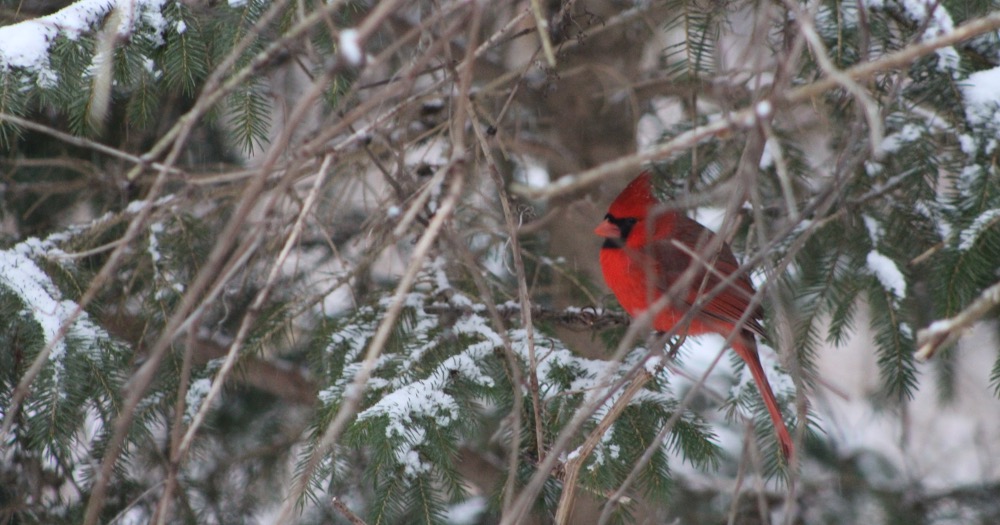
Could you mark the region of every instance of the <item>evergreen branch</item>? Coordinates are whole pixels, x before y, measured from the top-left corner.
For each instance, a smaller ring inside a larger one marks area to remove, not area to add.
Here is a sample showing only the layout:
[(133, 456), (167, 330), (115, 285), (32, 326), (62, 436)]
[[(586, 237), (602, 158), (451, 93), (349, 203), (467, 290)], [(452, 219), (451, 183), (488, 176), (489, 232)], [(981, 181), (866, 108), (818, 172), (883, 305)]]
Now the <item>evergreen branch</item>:
[(203, 401), (182, 439), (177, 446), (178, 461), (183, 461), (191, 447), (195, 434), (204, 421), (213, 401), (220, 393), (228, 375), (235, 364), (236, 358), (261, 312), (276, 283), (279, 273), (293, 246), (297, 244), (303, 229), (306, 216), (311, 212), (317, 199), (317, 194), (328, 174), (332, 158), (328, 156), (324, 160), (319, 170), (314, 177), (314, 183), (305, 200), (298, 216), (280, 252), (273, 262), (271, 270), (245, 316), (223, 363), (212, 382), (211, 389)]
[(918, 360), (923, 361), (930, 359), (939, 348), (953, 344), (969, 326), (983, 318), (1000, 303), (1000, 281), (982, 291), (978, 298), (955, 316), (933, 322), (926, 328), (918, 330), (917, 336), (918, 350), (915, 356)]
[(378, 359), (384, 349), (393, 328), (403, 308), (406, 296), (413, 284), (435, 240), (456, 206), (463, 186), (464, 178), (457, 157), (451, 166), (444, 168), (450, 173), (454, 173), (448, 193), (415, 247), (410, 264), (398, 284), (378, 329), (370, 342), (361, 367), (355, 374), (353, 381), (344, 394), (344, 400), (336, 414), (327, 426), (321, 438), (312, 452), (298, 479), (285, 497), (279, 513), (279, 522), (289, 522), (295, 505), (305, 491), (312, 476), (321, 460), (339, 439), (350, 419), (354, 417), (360, 407), (363, 392)]
[[(522, 374), (509, 332), (505, 329), (503, 316), (493, 297), (492, 292), (481, 274), (480, 269), (465, 243), (455, 242), (449, 235), (448, 239), (461, 257), (479, 293), (480, 300), (484, 303), (495, 332), (500, 335), (510, 378), (510, 384), (517, 385), (523, 384)], [(502, 513), (506, 513), (510, 507), (516, 486), (520, 457), (520, 436), (522, 431), (523, 393), (520, 388), (512, 388), (512, 405), (509, 417), (511, 421), (512, 435), (508, 457), (508, 471), (503, 490), (503, 498)], [(537, 315), (533, 312), (532, 317), (538, 319)]]
[[(637, 365), (617, 381), (603, 389), (601, 393), (592, 395), (576, 408), (570, 421), (565, 425), (549, 448), (548, 455), (538, 465), (534, 474), (515, 499), (509, 510), (504, 513), (499, 525), (512, 525), (520, 522), (530, 506), (544, 486), (550, 473), (555, 470), (560, 457), (583, 424), (620, 389), (624, 387), (627, 382), (632, 381), (639, 372)], [(619, 342), (611, 362), (621, 362), (627, 351), (635, 343), (639, 336), (649, 330), (656, 312), (667, 305), (670, 297), (666, 295), (635, 319)], [(598, 384), (608, 384), (608, 377), (598, 378)]]
[[(563, 176), (547, 186), (534, 187), (517, 183), (511, 184), (511, 191), (526, 198), (538, 200), (550, 199), (581, 191), (603, 180), (618, 174), (634, 173), (646, 163), (666, 158), (672, 154), (689, 148), (708, 138), (722, 135), (736, 129), (747, 129), (756, 125), (759, 104), (731, 112), (727, 116), (679, 134), (670, 140), (656, 145), (647, 150), (620, 157), (579, 173)], [(855, 81), (865, 80), (880, 72), (906, 66), (915, 60), (936, 50), (1000, 28), (1000, 10), (957, 27), (954, 31), (935, 38), (913, 44), (874, 61), (862, 63), (842, 71), (845, 78)], [(775, 97), (774, 103), (781, 106), (791, 106), (809, 102), (812, 98), (837, 87), (838, 81), (828, 76), (804, 86), (793, 89), (787, 95)]]
[(358, 516), (338, 497), (333, 497), (331, 502), (335, 509), (352, 525), (366, 525), (365, 521)]
[[(572, 511), (576, 488), (581, 468), (613, 424), (619, 417), (635, 395), (654, 377), (654, 373), (645, 367), (639, 373), (623, 391), (595, 428), (588, 436), (584, 443), (570, 454), (568, 459), (563, 465), (563, 490), (556, 510), (555, 519), (555, 524), (567, 524)], [(654, 355), (649, 353), (643, 363), (649, 360)]]
[(643, 454), (635, 463), (632, 469), (615, 492), (608, 497), (600, 516), (599, 523), (604, 524), (608, 522), (615, 506), (620, 502), (626, 499), (626, 494), (641, 474), (642, 470), (651, 460), (666, 438), (668, 433), (672, 431), (686, 408), (692, 404), (694, 399), (725, 352), (725, 347), (723, 347), (696, 382), (692, 385), (687, 394), (670, 417), (647, 447)]
[[(171, 316), (163, 333), (152, 347), (149, 359), (136, 372), (123, 411), (117, 419), (109, 448), (102, 462), (101, 471), (88, 502), (84, 525), (94, 525), (103, 506), (110, 477), (139, 402), (178, 331), (190, 322), (190, 315), (202, 298), (198, 296), (216, 279), (218, 271), (230, 256), (230, 246), (238, 239), (244, 223), (256, 203), (256, 197), (263, 192), (267, 173), (280, 155), (279, 148), (274, 147), (262, 164), (259, 174), (244, 190), (239, 206), (230, 219), (209, 256), (207, 262), (185, 294), (182, 302)], [(269, 61), (288, 43), (327, 16), (330, 10), (340, 6), (335, 1), (312, 13), (298, 25), (251, 60), (250, 64), (224, 82), (222, 78), (252, 40), (249, 35), (238, 45), (209, 78), (204, 91), (195, 104), (144, 157), (153, 158), (169, 148), (170, 152), (164, 164), (170, 166), (176, 161), (196, 122), (219, 100)], [(364, 42), (390, 13), (396, 2), (380, 2), (359, 27), (359, 42)], [(319, 94), (316, 89), (300, 101), (293, 113), (291, 122), (298, 122)], [(101, 274), (109, 274), (115, 268), (124, 250), (119, 246), (102, 268)], [(259, 21), (258, 29), (279, 13), (282, 3), (275, 3)], [(158, 194), (165, 180), (166, 170), (161, 170), (150, 191), (151, 196)], [(283, 146), (290, 138), (295, 126), (286, 126), (276, 145)], [(142, 216), (131, 224), (127, 239), (131, 240), (138, 232), (139, 225), (146, 217)], [(96, 294), (97, 287), (92, 285), (87, 294)], [(290, 183), (290, 177), (285, 177), (281, 183), (286, 186)], [(134, 170), (128, 174), (130, 179), (135, 177), (139, 170)], [(337, 67), (327, 70), (325, 77), (333, 74)], [(282, 512), (291, 512), (287, 500)], [(277, 200), (271, 199), (266, 207), (273, 207)], [(338, 67), (346, 67), (346, 62), (340, 59)], [(253, 249), (244, 251), (244, 255), (251, 253)], [(217, 290), (223, 284), (217, 281)]]

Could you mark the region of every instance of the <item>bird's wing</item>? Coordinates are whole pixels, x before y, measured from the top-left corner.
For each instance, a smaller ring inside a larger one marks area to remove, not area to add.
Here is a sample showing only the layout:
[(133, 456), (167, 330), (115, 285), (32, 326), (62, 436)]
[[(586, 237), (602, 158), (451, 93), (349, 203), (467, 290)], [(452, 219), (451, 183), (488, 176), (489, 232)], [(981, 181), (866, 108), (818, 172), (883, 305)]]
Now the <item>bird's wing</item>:
[[(660, 236), (653, 244), (653, 255), (659, 277), (659, 287), (665, 292), (682, 277), (693, 262), (698, 268), (690, 278), (686, 293), (682, 291), (684, 304), (693, 305), (700, 295), (711, 292), (728, 276), (738, 271), (739, 265), (729, 246), (725, 244), (713, 251), (708, 251), (716, 235), (697, 222), (679, 214), (669, 236)], [(703, 306), (701, 315), (729, 324), (736, 324), (750, 306), (755, 291), (749, 276), (744, 273), (734, 282)], [(763, 309), (758, 305), (742, 327), (762, 336), (766, 335), (759, 321), (763, 318)]]

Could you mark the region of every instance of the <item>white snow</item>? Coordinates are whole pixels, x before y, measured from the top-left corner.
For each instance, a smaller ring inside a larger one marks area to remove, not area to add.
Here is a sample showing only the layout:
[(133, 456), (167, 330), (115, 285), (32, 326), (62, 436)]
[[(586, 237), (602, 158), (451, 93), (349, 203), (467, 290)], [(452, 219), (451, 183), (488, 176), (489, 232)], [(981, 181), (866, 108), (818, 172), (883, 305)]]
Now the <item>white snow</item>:
[(766, 100), (762, 100), (756, 104), (755, 109), (756, 114), (760, 118), (768, 118), (772, 113), (773, 107), (770, 101)]
[[(14, 292), (25, 304), (26, 313), (34, 318), (41, 328), (46, 344), (53, 344), (61, 326), (76, 308), (75, 303), (60, 300), (58, 291), (48, 276), (28, 257), (13, 250), (0, 251), (0, 284)], [(60, 340), (53, 345), (49, 358), (57, 364), (57, 370), (66, 349), (64, 341)]]
[(972, 125), (992, 124), (995, 128), (1000, 128), (1000, 66), (992, 69), (975, 72), (962, 82), (962, 91), (964, 96), (966, 117)]
[[(971, 135), (965, 134), (960, 134), (958, 137), (961, 149), (968, 157), (974, 157), (978, 148), (977, 141)], [(1000, 84), (997, 84), (997, 89), (1000, 90)]]
[(445, 517), (445, 521), (452, 525), (474, 525), (480, 522), (479, 518), (487, 509), (488, 502), (484, 497), (476, 496), (450, 506), (447, 511)]
[[(823, 379), (818, 389), (809, 396), (812, 415), (824, 435), (835, 445), (838, 455), (843, 458), (879, 457), (878, 469), (893, 474), (885, 480), (900, 486), (915, 485), (934, 490), (950, 491), (962, 486), (976, 486), (1000, 479), (1000, 420), (996, 416), (1000, 408), (1000, 400), (993, 396), (989, 378), (998, 345), (995, 328), (991, 323), (978, 323), (958, 344), (953, 356), (955, 399), (942, 402), (934, 374), (935, 363), (918, 364), (921, 377), (915, 396), (902, 407), (889, 410), (873, 406), (872, 399), (881, 388), (876, 357), (871, 348), (871, 335), (862, 329), (842, 348), (829, 348), (817, 353), (817, 376)], [(944, 328), (947, 321), (937, 321), (930, 328)], [(859, 316), (867, 315), (863, 306)]]
[(759, 169), (764, 170), (771, 168), (774, 164), (773, 148), (781, 146), (776, 144), (774, 137), (770, 137), (766, 140), (759, 163)]
[(522, 169), (517, 172), (525, 185), (535, 188), (539, 188), (547, 186), (550, 182), (550, 175), (546, 168), (532, 159), (527, 159)]
[(884, 235), (884, 231), (880, 224), (872, 217), (866, 214), (861, 217), (862, 218), (868, 232), (870, 240), (873, 246), (877, 246), (883, 237)]
[(192, 382), (189, 387), (185, 399), (186, 403), (185, 420), (190, 422), (200, 410), (202, 402), (208, 394), (211, 388), (211, 380), (207, 378), (201, 378)]
[(340, 52), (347, 62), (353, 66), (358, 66), (362, 64), (364, 57), (363, 51), (360, 46), (358, 30), (352, 29), (345, 29), (340, 32), (339, 41)]
[(866, 260), (868, 269), (880, 282), (884, 288), (892, 293), (896, 298), (901, 299), (906, 298), (906, 280), (894, 261), (877, 251), (874, 250), (868, 253)]
[(881, 145), (881, 149), (886, 153), (894, 153), (900, 150), (905, 144), (917, 141), (921, 138), (923, 131), (919, 126), (907, 122), (899, 132), (886, 136)]

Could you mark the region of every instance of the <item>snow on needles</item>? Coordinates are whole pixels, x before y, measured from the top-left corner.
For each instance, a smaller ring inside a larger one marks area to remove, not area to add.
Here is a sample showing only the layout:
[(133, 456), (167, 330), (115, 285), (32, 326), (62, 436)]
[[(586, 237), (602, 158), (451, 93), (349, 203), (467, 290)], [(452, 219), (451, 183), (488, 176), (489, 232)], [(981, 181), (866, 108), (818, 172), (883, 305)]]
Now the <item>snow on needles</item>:
[(45, 344), (51, 347), (49, 359), (55, 366), (55, 372), (57, 380), (63, 368), (62, 361), (67, 352), (66, 338), (70, 337), (77, 340), (90, 341), (107, 335), (88, 319), (86, 312), (81, 312), (75, 322), (71, 324), (66, 337), (57, 338), (61, 327), (70, 319), (79, 306), (75, 302), (62, 299), (58, 289), (48, 276), (29, 256), (43, 247), (44, 242), (37, 239), (30, 239), (7, 250), (0, 250), (0, 285), (17, 296), (24, 305), (22, 313), (32, 317), (41, 329)]
[[(451, 285), (441, 259), (426, 262), (412, 292), (405, 298), (406, 312), (400, 316), (398, 346), (385, 349), (375, 364), (372, 375), (365, 388), (368, 407), (357, 415), (357, 422), (375, 432), (383, 432), (391, 444), (393, 459), (407, 478), (419, 477), (435, 467), (424, 451), (443, 432), (462, 432), (471, 406), (467, 394), (453, 388), (457, 380), (473, 385), (482, 392), (501, 387), (496, 377), (497, 370), (488, 367), (491, 355), (508, 344), (519, 360), (529, 363), (529, 346), (534, 345), (541, 399), (559, 403), (569, 392), (577, 394), (580, 402), (601, 395), (609, 385), (646, 357), (646, 350), (636, 349), (621, 363), (587, 359), (574, 354), (557, 340), (536, 332), (532, 340), (523, 328), (510, 328), (505, 333), (497, 332), (490, 321), (480, 313), (481, 307)], [(327, 405), (337, 404), (342, 399), (358, 370), (359, 361), (389, 304), (380, 301), (377, 308), (361, 307), (329, 336), (328, 354), (340, 354), (336, 359), (343, 366), (333, 370), (332, 385), (319, 393), (320, 400)], [(631, 403), (672, 401), (673, 397), (665, 393), (643, 390), (632, 399)], [(595, 453), (595, 465), (620, 453), (612, 443), (602, 443)], [(620, 393), (607, 400), (593, 417), (599, 419), (619, 397)], [(446, 355), (441, 354), (441, 346), (451, 346)]]
[(877, 251), (874, 250), (868, 253), (866, 260), (868, 269), (880, 282), (883, 288), (890, 292), (898, 299), (902, 299), (906, 297), (906, 282), (903, 275), (893, 260)]
[(994, 129), (1000, 129), (1000, 67), (981, 71), (970, 74), (967, 79), (962, 82), (962, 91), (964, 96), (966, 117), (972, 125), (989, 125)]
[(977, 217), (969, 227), (961, 231), (959, 237), (959, 251), (966, 251), (972, 248), (983, 232), (1000, 222), (1000, 209), (990, 209)]
[(358, 31), (354, 29), (344, 29), (339, 36), (339, 43), (341, 54), (350, 65), (355, 66), (361, 65), (364, 59), (364, 54), (360, 46), (359, 35)]
[(149, 24), (157, 34), (163, 30), (166, 22), (161, 13), (165, 0), (80, 0), (52, 14), (0, 28), (0, 69), (21, 68), (38, 75), (42, 82), (54, 82), (58, 77), (49, 64), (49, 49), (58, 37), (62, 36), (70, 40), (77, 40), (82, 33), (90, 31), (113, 10), (117, 10), (119, 17), (117, 32), (120, 36), (130, 35), (139, 21)]

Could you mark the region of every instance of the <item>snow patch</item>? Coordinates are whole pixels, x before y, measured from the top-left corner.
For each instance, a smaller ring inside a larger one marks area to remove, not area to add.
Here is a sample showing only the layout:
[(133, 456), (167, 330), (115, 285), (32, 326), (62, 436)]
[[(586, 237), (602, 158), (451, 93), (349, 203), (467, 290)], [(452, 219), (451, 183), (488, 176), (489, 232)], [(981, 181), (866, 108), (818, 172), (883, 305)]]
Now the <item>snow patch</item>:
[(883, 237), (884, 235), (884, 230), (878, 222), (872, 217), (866, 214), (861, 217), (862, 218), (868, 232), (870, 240), (873, 246), (877, 246)]
[(211, 380), (207, 378), (202, 378), (194, 381), (189, 386), (185, 399), (186, 404), (185, 421), (191, 422), (200, 409), (203, 401), (207, 396), (211, 388)]
[(487, 509), (487, 500), (481, 496), (477, 496), (455, 504), (448, 508), (445, 515), (445, 521), (451, 525), (474, 525), (480, 522), (480, 518)]
[(980, 71), (971, 74), (962, 84), (962, 90), (965, 101), (965, 109), (966, 117), (972, 125), (980, 125), (991, 124), (996, 128), (1000, 129), (1000, 66), (992, 69)]
[(360, 46), (359, 33), (354, 29), (345, 29), (340, 32), (339, 39), (340, 52), (347, 62), (353, 66), (358, 66), (362, 64), (364, 57), (363, 52)]
[(906, 282), (902, 273), (894, 261), (877, 251), (874, 250), (868, 253), (866, 260), (867, 266), (869, 270), (880, 282), (885, 289), (890, 292), (898, 299), (902, 299), (906, 297)]
[(918, 141), (921, 137), (924, 131), (918, 126), (907, 122), (899, 132), (886, 136), (881, 145), (881, 149), (886, 153), (894, 153), (899, 151), (906, 144)]

